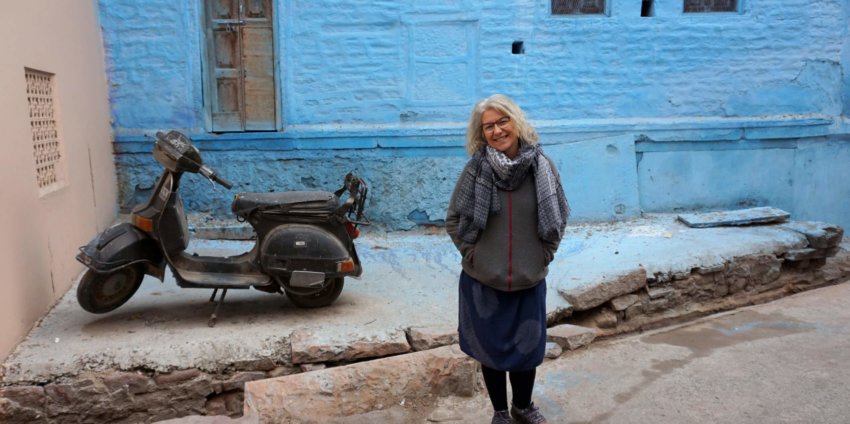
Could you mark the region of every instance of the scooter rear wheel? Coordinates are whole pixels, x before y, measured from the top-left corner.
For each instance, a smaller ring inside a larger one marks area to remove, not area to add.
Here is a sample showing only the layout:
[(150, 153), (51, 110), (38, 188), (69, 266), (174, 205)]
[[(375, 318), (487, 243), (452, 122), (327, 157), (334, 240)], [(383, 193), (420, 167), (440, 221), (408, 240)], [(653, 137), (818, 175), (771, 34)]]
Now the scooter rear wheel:
[(87, 271), (79, 283), (77, 290), (77, 298), (80, 305), (83, 309), (91, 313), (100, 314), (110, 312), (127, 302), (137, 290), (145, 276), (140, 266), (134, 265), (109, 273), (97, 273), (91, 270)]
[(315, 308), (329, 305), (335, 301), (340, 295), (344, 285), (344, 277), (337, 277), (335, 278), (326, 278), (323, 287), (317, 291), (312, 293), (300, 293), (284, 287), (285, 292), (290, 301), (298, 307), (303, 308)]

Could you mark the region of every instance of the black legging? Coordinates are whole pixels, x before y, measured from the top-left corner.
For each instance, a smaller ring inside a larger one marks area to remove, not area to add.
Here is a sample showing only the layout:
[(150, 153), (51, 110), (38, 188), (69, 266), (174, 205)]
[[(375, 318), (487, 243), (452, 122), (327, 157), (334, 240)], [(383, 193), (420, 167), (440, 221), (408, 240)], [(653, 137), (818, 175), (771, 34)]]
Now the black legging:
[[(531, 398), (536, 374), (536, 368), (525, 371), (512, 371), (508, 373), (512, 389), (513, 404), (518, 408), (523, 409), (528, 408), (531, 402)], [(482, 364), (482, 372), (487, 390), (492, 404), (495, 411), (508, 410), (506, 380), (505, 376), (506, 372), (493, 369), (487, 367)]]

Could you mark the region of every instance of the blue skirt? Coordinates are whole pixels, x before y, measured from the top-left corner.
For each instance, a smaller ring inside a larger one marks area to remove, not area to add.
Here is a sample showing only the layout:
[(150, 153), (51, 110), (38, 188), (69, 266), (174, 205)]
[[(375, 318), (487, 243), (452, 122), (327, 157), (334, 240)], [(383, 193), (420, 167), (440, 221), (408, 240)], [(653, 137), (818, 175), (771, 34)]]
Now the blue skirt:
[(459, 283), (459, 341), (462, 351), (489, 368), (502, 371), (524, 371), (533, 369), (542, 363), (545, 354), (546, 334), (546, 313), (545, 309), (546, 289), (545, 279), (531, 288), (518, 291), (504, 292), (482, 284), (462, 271)]

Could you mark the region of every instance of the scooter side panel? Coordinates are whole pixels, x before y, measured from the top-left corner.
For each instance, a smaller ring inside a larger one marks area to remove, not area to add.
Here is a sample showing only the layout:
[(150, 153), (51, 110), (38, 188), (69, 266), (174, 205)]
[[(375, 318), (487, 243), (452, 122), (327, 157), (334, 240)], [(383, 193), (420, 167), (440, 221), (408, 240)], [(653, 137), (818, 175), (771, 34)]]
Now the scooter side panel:
[(147, 234), (129, 223), (123, 223), (106, 229), (87, 245), (81, 248), (81, 253), (77, 255), (76, 259), (94, 271), (102, 273), (110, 272), (135, 263), (150, 263), (156, 266), (162, 266), (163, 258), (158, 243)]
[(345, 244), (331, 232), (318, 226), (301, 224), (283, 224), (270, 231), (263, 240), (260, 251), (262, 264), (265, 269), (270, 272), (290, 272), (296, 270), (307, 269), (333, 274), (337, 274), (337, 263), (350, 258), (351, 256)]

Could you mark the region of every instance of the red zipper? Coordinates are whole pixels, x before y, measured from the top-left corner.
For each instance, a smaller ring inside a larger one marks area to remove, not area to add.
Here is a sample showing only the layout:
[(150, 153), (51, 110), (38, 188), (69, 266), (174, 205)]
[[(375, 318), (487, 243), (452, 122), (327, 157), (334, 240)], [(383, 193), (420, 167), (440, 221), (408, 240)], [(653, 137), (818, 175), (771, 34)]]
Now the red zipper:
[(508, 287), (509, 292), (512, 288), (512, 192), (509, 191), (508, 194), (508, 271), (507, 279)]

